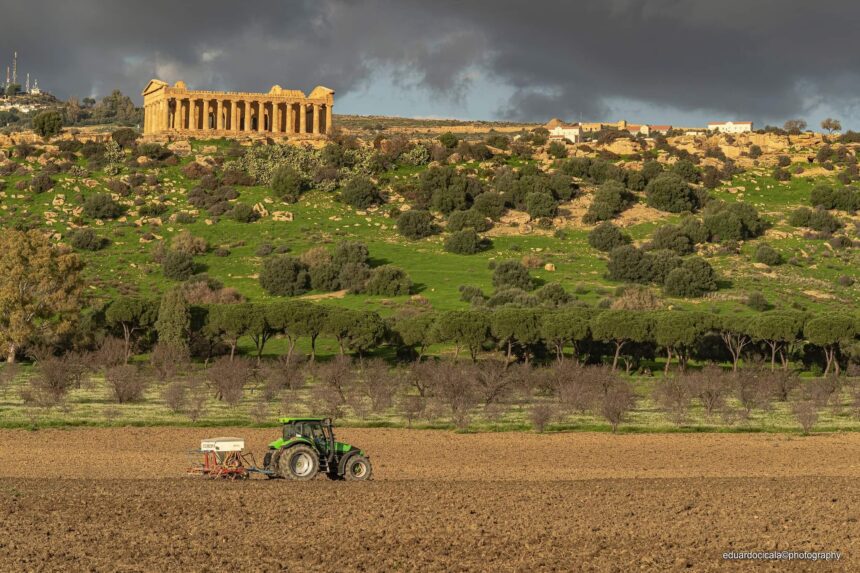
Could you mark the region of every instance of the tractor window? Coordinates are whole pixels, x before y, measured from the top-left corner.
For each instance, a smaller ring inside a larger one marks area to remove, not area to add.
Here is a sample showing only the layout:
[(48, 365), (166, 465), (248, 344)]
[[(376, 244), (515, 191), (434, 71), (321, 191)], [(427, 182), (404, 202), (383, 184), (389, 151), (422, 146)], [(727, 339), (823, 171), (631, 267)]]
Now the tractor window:
[(326, 439), (321, 427), (322, 426), (316, 425), (311, 425), (311, 435), (315, 444), (321, 449), (325, 449), (326, 445)]
[(296, 425), (292, 424), (288, 424), (284, 426), (284, 440), (289, 440), (296, 436), (297, 432)]

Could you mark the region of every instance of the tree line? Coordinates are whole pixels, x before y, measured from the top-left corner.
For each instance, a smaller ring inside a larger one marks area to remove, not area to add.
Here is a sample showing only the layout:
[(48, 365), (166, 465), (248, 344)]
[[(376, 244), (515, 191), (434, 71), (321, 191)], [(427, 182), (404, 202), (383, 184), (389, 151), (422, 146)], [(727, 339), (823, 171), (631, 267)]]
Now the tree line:
[(860, 360), (860, 317), (847, 314), (812, 314), (795, 311), (772, 311), (752, 316), (681, 310), (605, 310), (570, 305), (556, 309), (504, 307), (445, 311), (411, 311), (384, 318), (376, 312), (323, 305), (307, 301), (293, 300), (259, 303), (188, 305), (178, 290), (168, 291), (161, 302), (122, 296), (108, 305), (99, 319), (108, 333), (122, 337), (128, 357), (138, 345), (157, 341), (187, 347), (192, 355), (204, 360), (220, 355), (236, 356), (241, 338), (246, 337), (254, 344), (253, 355), (259, 360), (272, 337), (283, 337), (287, 342), (287, 356), (291, 358), (300, 339), (309, 343), (311, 361), (316, 358), (319, 337), (336, 340), (339, 355), (366, 356), (388, 347), (403, 361), (421, 361), (434, 344), (452, 347), (454, 358), (465, 356), (476, 362), (483, 353), (502, 353), (506, 363), (564, 361), (587, 364), (606, 363), (629, 372), (644, 368), (643, 364), (661, 358), (667, 373), (673, 366), (684, 372), (691, 361), (730, 363), (735, 371), (744, 360), (768, 363), (772, 369), (787, 369), (792, 362), (837, 375), (850, 364)]

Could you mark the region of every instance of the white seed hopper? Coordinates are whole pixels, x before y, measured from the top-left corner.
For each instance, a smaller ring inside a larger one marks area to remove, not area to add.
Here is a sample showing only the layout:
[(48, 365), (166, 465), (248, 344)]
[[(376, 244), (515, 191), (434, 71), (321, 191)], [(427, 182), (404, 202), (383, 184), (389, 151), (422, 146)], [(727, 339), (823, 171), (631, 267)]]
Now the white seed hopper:
[(214, 452), (218, 453), (225, 452), (241, 452), (244, 448), (244, 439), (232, 437), (220, 437), (201, 440), (200, 450), (203, 452)]

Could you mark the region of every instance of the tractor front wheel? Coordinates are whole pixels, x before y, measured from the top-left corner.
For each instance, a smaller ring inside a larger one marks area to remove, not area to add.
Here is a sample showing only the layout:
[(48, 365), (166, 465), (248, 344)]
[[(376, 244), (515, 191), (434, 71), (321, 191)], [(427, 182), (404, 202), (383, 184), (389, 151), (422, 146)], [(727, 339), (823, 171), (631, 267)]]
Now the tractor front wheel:
[(369, 459), (361, 455), (355, 454), (347, 459), (344, 471), (343, 478), (348, 481), (362, 481), (369, 480), (372, 475), (372, 467)]
[(278, 459), (278, 466), (281, 476), (287, 479), (302, 481), (310, 480), (317, 476), (319, 469), (319, 460), (316, 452), (311, 447), (300, 445), (282, 451)]

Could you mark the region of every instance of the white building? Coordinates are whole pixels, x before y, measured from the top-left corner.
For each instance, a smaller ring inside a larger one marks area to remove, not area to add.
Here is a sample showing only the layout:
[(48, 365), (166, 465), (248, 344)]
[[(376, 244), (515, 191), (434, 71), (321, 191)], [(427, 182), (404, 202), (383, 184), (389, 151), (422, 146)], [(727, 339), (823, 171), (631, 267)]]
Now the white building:
[(735, 122), (730, 121), (726, 122), (712, 122), (707, 124), (708, 131), (717, 131), (723, 133), (741, 133), (753, 131), (753, 123), (749, 121), (743, 122)]
[(577, 124), (570, 124), (560, 123), (549, 130), (549, 138), (556, 140), (568, 140), (572, 143), (578, 143), (581, 139), (581, 127)]

